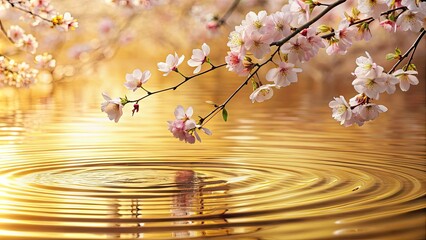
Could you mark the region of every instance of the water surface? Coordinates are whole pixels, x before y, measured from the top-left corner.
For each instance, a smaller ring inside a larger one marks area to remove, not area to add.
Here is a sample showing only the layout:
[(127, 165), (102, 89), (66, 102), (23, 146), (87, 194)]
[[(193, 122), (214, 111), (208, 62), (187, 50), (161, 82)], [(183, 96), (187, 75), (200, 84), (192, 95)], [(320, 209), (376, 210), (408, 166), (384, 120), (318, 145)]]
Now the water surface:
[[(390, 97), (384, 97), (381, 101), (390, 111), (362, 127), (343, 128), (331, 118), (328, 101), (340, 92), (324, 88), (321, 83), (307, 81), (279, 91), (274, 99), (264, 104), (251, 104), (245, 92), (229, 106), (229, 121), (224, 123), (218, 117), (207, 126), (213, 131), (213, 137), (203, 136), (203, 144), (187, 145), (173, 138), (167, 130), (166, 121), (172, 119), (176, 103), (195, 106), (195, 114), (204, 115), (210, 107), (201, 103), (207, 100), (222, 101), (229, 92), (222, 89), (220, 85), (199, 83), (181, 89), (175, 94), (166, 94), (150, 99), (140, 107), (142, 112), (131, 118), (129, 108), (118, 124), (109, 121), (99, 108), (101, 90), (98, 83), (61, 84), (53, 90), (43, 88), (31, 91), (3, 91), (0, 130), (0, 239), (134, 239), (138, 238), (159, 239), (187, 238), (252, 239), (421, 239), (425, 237), (425, 117), (426, 109), (423, 83), (409, 94), (398, 93)], [(125, 89), (118, 84), (116, 90), (112, 94), (123, 94)]]

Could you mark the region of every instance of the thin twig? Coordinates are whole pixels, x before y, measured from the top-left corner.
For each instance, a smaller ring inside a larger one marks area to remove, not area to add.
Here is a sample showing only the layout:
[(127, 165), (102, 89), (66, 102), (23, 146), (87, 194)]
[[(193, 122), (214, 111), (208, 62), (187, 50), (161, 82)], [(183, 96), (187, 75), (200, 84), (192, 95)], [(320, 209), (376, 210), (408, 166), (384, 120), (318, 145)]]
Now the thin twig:
[(145, 89), (144, 89), (147, 94), (144, 96), (138, 99), (134, 100), (128, 100), (127, 103), (137, 103), (142, 100), (152, 95), (158, 94), (159, 93), (168, 91), (175, 90), (185, 83), (192, 79), (205, 74), (218, 68), (220, 68), (226, 66), (226, 63), (222, 63), (224, 64), (216, 65), (211, 65), (213, 66), (209, 69), (194, 75), (190, 76), (185, 76), (182, 74), (180, 75), (184, 77), (184, 80), (181, 82), (174, 86), (163, 89), (158, 90), (156, 91), (152, 91), (152, 92)]
[(422, 29), (422, 30), (417, 38), (412, 45), (399, 59), (388, 72), (388, 74), (391, 74), (402, 61), (409, 55), (412, 50), (413, 52), (413, 53), (410, 58), (407, 64), (407, 66), (410, 64), (413, 58), (415, 50), (416, 50), (417, 46), (420, 42), (420, 41), (423, 37), (425, 35), (426, 31), (425, 29)]
[(5, 29), (3, 24), (1, 20), (0, 21), (0, 29), (8, 39), (11, 43), (15, 43), (12, 38), (8, 36), (7, 31)]
[(241, 0), (234, 0), (233, 4), (230, 7), (224, 15), (219, 19), (217, 23), (218, 23), (218, 26), (220, 26), (226, 23), (227, 20), (235, 10), (237, 7), (240, 1)]

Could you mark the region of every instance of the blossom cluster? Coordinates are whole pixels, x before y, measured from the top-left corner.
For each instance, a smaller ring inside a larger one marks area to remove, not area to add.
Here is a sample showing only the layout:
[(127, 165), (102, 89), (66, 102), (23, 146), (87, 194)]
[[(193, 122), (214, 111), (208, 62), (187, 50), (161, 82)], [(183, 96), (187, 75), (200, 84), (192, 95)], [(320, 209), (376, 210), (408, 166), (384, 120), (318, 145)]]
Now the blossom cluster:
[(363, 56), (357, 58), (356, 61), (357, 66), (353, 74), (357, 78), (351, 83), (359, 94), (350, 99), (349, 104), (343, 96), (336, 97), (329, 103), (329, 107), (332, 108), (332, 117), (341, 123), (341, 125), (348, 126), (355, 124), (361, 126), (367, 121), (373, 120), (378, 117), (379, 114), (388, 111), (385, 106), (372, 103), (373, 100), (378, 100), (381, 93), (393, 94), (396, 90), (396, 85), (399, 84), (400, 89), (403, 91), (408, 91), (411, 85), (417, 85), (419, 82), (416, 76), (417, 71), (404, 69), (400, 69), (390, 74), (385, 72), (384, 73), (384, 68), (375, 63), (370, 55), (366, 52), (367, 57)]
[(7, 86), (12, 86), (20, 88), (21, 87), (27, 87), (35, 82), (37, 74), (38, 74), (38, 70), (31, 68), (26, 62), (18, 63), (3, 56), (0, 56), (0, 87)]
[[(275, 42), (283, 39), (289, 36), (294, 28), (307, 22), (311, 11), (308, 5), (301, 1), (290, 1), (289, 4), (283, 6), (281, 10), (272, 14), (268, 15), (266, 11), (254, 12), (249, 12), (241, 23), (229, 34), (229, 40), (227, 44), (230, 50), (225, 58), (228, 70), (236, 73), (241, 76), (248, 76), (251, 72), (265, 56), (271, 52)], [(322, 40), (313, 26), (303, 30), (297, 35), (281, 46), (279, 50), (281, 54), (279, 60), (275, 62), (276, 67), (269, 70), (265, 77), (270, 84), (264, 84), (260, 81), (253, 81), (254, 90), (250, 97), (253, 102), (262, 102), (273, 97), (273, 88), (277, 88), (285, 87), (298, 81), (297, 73), (302, 73), (301, 64), (308, 61), (318, 54), (320, 48), (326, 47)]]
[(7, 35), (10, 40), (14, 43), (16, 47), (20, 48), (25, 51), (30, 53), (33, 54), (35, 53), (39, 45), (35, 37), (31, 34), (25, 34), (24, 30), (20, 27), (16, 25), (12, 25), (7, 32)]
[(177, 138), (182, 141), (193, 144), (196, 138), (201, 143), (201, 139), (196, 129), (199, 129), (208, 135), (212, 134), (209, 129), (204, 128), (197, 124), (196, 124), (195, 120), (191, 119), (192, 115), (193, 115), (193, 111), (192, 107), (188, 107), (187, 111), (180, 105), (175, 108), (174, 114), (176, 119), (172, 121), (168, 121), (168, 128), (175, 138)]
[[(30, 20), (31, 26), (35, 26), (43, 24), (53, 27), (62, 31), (66, 31), (74, 29), (78, 27), (78, 22), (68, 12), (63, 15), (57, 13), (54, 7), (51, 5), (50, 0), (39, 0), (23, 1), (5, 0), (0, 2), (0, 9), (7, 10), (8, 14), (10, 9), (15, 9), (17, 13), (22, 13), (19, 19)], [(0, 86), (27, 87), (35, 82), (38, 71), (34, 69), (28, 64), (24, 62), (18, 63), (7, 56), (0, 54), (1, 58), (0, 71)], [(27, 53), (36, 54), (39, 44), (34, 35), (25, 33), (24, 29), (17, 25), (12, 25), (6, 29), (4, 22), (0, 19), (1, 31), (6, 36), (8, 40), (21, 50)], [(38, 69), (44, 69), (52, 72), (56, 65), (56, 60), (49, 53), (44, 53), (36, 56), (34, 61)]]

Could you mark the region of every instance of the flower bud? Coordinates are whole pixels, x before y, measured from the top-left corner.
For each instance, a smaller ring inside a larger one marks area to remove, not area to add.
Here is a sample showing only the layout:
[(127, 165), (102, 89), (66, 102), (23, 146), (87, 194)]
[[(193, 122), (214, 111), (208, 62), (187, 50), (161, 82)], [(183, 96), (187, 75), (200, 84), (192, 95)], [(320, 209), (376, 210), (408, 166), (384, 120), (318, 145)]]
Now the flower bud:
[(133, 116), (135, 112), (139, 112), (139, 103), (138, 105), (137, 103), (133, 105), (132, 116)]

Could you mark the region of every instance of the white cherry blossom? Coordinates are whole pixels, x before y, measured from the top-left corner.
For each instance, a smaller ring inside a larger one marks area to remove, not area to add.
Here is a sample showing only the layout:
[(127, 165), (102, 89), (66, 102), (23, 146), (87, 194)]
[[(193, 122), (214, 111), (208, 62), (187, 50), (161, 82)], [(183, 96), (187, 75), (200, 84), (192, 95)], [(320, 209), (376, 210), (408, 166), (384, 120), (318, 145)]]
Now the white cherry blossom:
[(352, 118), (352, 113), (351, 108), (343, 96), (338, 97), (340, 98), (334, 97), (334, 99), (329, 103), (329, 107), (332, 108), (332, 116), (335, 120), (340, 121), (341, 126), (342, 125), (344, 124)]
[(419, 82), (418, 78), (415, 76), (413, 75), (418, 74), (418, 72), (413, 70), (404, 71), (403, 69), (399, 69), (392, 74), (393, 75), (399, 80), (400, 84), (400, 89), (403, 91), (408, 91), (410, 87), (410, 85), (417, 85)]
[(272, 87), (276, 87), (275, 86), (274, 84), (267, 84), (261, 86), (252, 92), (252, 93), (249, 98), (253, 102), (251, 103), (258, 102), (263, 102), (266, 100), (270, 99), (273, 95), (273, 91)]
[(125, 87), (129, 89), (130, 90), (135, 91), (144, 84), (146, 83), (151, 76), (151, 72), (148, 70), (147, 70), (143, 72), (141, 70), (137, 69), (135, 69), (132, 74), (126, 74), (126, 82), (124, 83)]
[(159, 71), (164, 72), (163, 76), (167, 76), (171, 71), (176, 71), (178, 66), (182, 63), (184, 59), (184, 55), (183, 55), (180, 57), (178, 56), (176, 52), (175, 51), (175, 55), (169, 54), (166, 59), (166, 62), (161, 62), (157, 64), (158, 68)]
[(118, 122), (121, 117), (123, 114), (122, 107), (123, 109), (120, 98), (111, 99), (106, 93), (102, 93), (103, 98), (106, 100), (106, 101), (101, 104), (101, 111), (107, 113), (109, 119)]
[(190, 57), (192, 58), (187, 61), (188, 65), (192, 67), (196, 67), (196, 68), (193, 73), (195, 74), (199, 72), (200, 72), (202, 64), (207, 61), (207, 58), (210, 53), (210, 47), (205, 43), (203, 43), (201, 49), (194, 49), (193, 51), (193, 55)]

